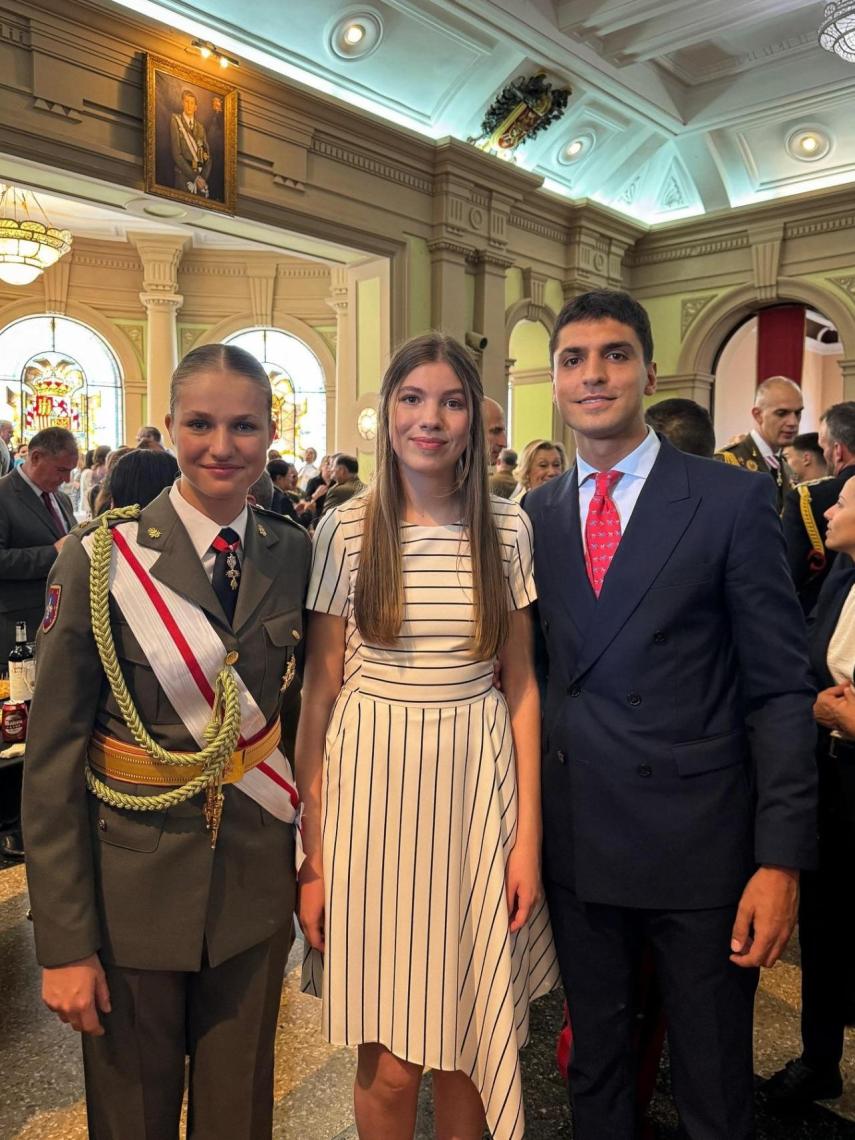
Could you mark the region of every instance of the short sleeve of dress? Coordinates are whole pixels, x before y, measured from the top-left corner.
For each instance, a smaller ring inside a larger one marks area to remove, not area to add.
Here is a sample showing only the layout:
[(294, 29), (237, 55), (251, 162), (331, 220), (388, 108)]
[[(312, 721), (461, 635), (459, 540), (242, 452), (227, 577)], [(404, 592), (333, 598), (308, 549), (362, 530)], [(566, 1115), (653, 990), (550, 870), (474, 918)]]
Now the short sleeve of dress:
[(313, 546), (313, 556), (306, 605), (308, 610), (345, 617), (350, 587), (349, 568), (340, 512), (332, 511), (323, 516), (316, 529)]
[(513, 549), (508, 552), (509, 558), (507, 577), (508, 608), (512, 610), (522, 609), (535, 601), (537, 597), (533, 567), (533, 530), (530, 520), (520, 507), (514, 504), (514, 511), (505, 524), (513, 527), (514, 533)]

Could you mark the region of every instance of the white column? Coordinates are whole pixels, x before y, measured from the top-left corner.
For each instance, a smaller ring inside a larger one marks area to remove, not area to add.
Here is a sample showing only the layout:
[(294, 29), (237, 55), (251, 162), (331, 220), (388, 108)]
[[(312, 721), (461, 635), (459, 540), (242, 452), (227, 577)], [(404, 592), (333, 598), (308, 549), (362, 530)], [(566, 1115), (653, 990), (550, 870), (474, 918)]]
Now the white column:
[(183, 303), (183, 297), (178, 290), (178, 270), (183, 253), (190, 243), (190, 238), (178, 235), (129, 234), (128, 238), (136, 247), (143, 266), (143, 289), (139, 297), (147, 316), (147, 421), (161, 427), (168, 410), (170, 380), (179, 358), (176, 316)]
[(349, 275), (345, 268), (335, 267), (331, 272), (331, 292), (326, 302), (336, 315), (336, 367), (334, 405), (328, 400), (327, 404), (328, 420), (328, 435), (327, 448), (330, 453), (337, 449), (347, 450), (356, 434), (355, 415), (357, 392), (355, 328), (350, 300), (351, 290)]

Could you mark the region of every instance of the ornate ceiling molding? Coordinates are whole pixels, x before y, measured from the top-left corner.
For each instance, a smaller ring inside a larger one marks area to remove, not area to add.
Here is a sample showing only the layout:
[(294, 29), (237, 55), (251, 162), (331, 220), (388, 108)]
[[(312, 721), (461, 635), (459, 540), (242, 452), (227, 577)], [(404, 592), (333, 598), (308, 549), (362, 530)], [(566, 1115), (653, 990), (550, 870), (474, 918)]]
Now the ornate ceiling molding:
[(311, 150), (315, 153), (353, 168), (358, 169), (428, 195), (433, 193), (433, 180), (429, 177), (393, 164), (371, 153), (329, 138), (317, 133), (313, 138)]

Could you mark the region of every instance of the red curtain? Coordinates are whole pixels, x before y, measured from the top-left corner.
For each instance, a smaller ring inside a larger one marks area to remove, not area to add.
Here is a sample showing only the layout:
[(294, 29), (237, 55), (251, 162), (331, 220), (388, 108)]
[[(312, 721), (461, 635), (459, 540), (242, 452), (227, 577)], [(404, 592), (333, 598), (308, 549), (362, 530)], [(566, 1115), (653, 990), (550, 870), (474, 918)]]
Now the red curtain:
[(801, 385), (805, 338), (805, 306), (793, 304), (777, 306), (760, 310), (758, 317), (757, 360), (757, 383), (773, 376), (786, 376)]

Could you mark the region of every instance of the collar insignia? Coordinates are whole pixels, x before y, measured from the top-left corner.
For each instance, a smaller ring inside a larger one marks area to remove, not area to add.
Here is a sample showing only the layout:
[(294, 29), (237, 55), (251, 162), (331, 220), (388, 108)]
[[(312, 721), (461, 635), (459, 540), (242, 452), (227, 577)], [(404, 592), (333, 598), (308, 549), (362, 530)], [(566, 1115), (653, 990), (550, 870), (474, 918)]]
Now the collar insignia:
[(258, 534), (262, 537), (267, 537), (267, 531), (264, 526), (259, 523), (257, 527)]
[(161, 532), (158, 528), (154, 527), (149, 527), (147, 531), (148, 537), (152, 539), (156, 539), (161, 537)]

